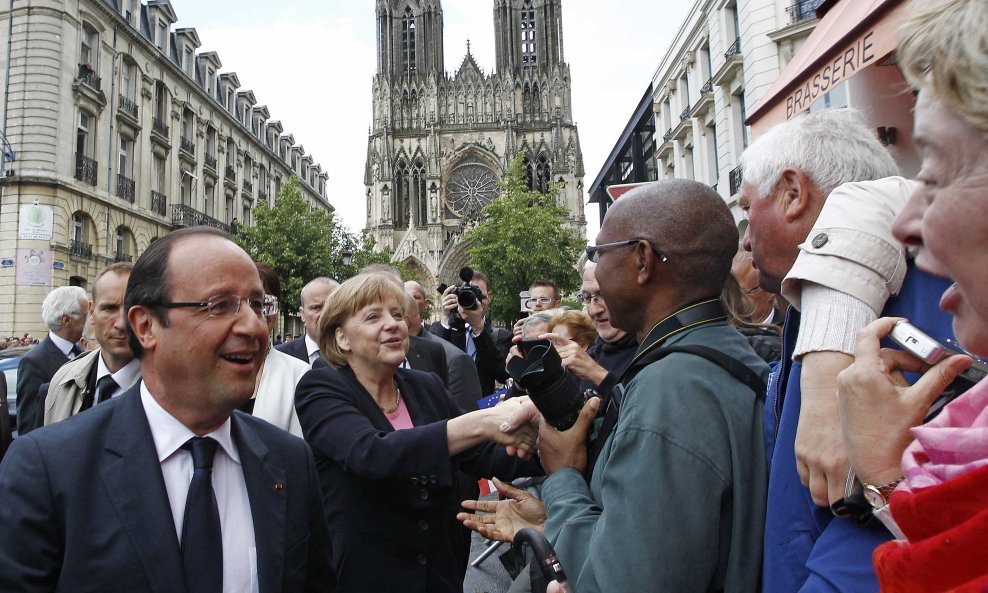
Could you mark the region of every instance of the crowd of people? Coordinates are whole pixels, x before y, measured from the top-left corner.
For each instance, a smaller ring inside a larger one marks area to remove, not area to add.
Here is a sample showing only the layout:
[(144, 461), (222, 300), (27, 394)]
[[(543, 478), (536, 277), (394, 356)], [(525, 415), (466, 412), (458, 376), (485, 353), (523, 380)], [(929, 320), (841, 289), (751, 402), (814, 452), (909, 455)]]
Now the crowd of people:
[[(274, 269), (251, 258), (223, 232), (199, 226), (171, 233), (154, 242), (135, 264), (115, 263), (99, 274), (89, 296), (79, 287), (56, 288), (44, 300), (41, 315), (50, 331), (21, 361), (17, 384), (19, 433), (0, 464), (0, 591), (378, 592), (392, 590), (462, 592), (472, 533), (511, 543), (525, 528), (544, 534), (570, 582), (547, 582), (537, 559), (517, 574), (510, 591), (845, 592), (975, 592), (988, 585), (988, 383), (980, 356), (988, 356), (988, 215), (988, 85), (988, 6), (982, 0), (946, 0), (915, 9), (904, 30), (896, 61), (916, 91), (915, 138), (923, 164), (917, 180), (906, 179), (861, 114), (849, 108), (798, 115), (757, 138), (745, 151), (738, 204), (748, 222), (740, 242), (734, 217), (718, 193), (698, 182), (668, 179), (634, 189), (612, 205), (581, 266), (580, 308), (566, 307), (554, 281), (534, 278), (520, 320), (502, 329), (489, 319), (489, 280), (480, 270), (432, 301), (421, 284), (379, 264), (343, 281), (314, 277), (300, 293), (303, 336), (274, 345), (282, 283)], [(910, 340), (946, 343), (935, 358), (910, 352)], [(478, 498), (480, 479), (493, 478), (500, 497)], [(94, 345), (79, 344), (88, 325)]]

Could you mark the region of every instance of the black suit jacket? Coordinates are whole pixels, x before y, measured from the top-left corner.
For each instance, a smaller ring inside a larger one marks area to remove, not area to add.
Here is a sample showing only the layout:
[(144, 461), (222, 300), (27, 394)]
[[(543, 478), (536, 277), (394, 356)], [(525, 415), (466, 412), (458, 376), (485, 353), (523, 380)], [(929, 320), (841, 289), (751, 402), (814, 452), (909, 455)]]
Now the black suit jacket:
[[(489, 395), (494, 392), (496, 380), (506, 380), (505, 364), (506, 350), (502, 356), (495, 340), (494, 330), (489, 321), (485, 321), (485, 326), (478, 336), (474, 337), (474, 343), (477, 352), (475, 360), (483, 396)], [(466, 337), (465, 328), (454, 324), (447, 329), (438, 320), (429, 327), (430, 332), (448, 341), (461, 350), (466, 351)]]
[(510, 457), (494, 443), (482, 444), (450, 458), (446, 436), (446, 420), (460, 413), (439, 378), (433, 374), (399, 368), (395, 376), (413, 423), (413, 429), (396, 431), (348, 366), (340, 369), (314, 369), (303, 376), (296, 388), (296, 406), (305, 438), (312, 446), (324, 491), (324, 501), (332, 539), (333, 560), (341, 590), (365, 592), (402, 591), (412, 593), (462, 593), (463, 583), (452, 544), (455, 521), (457, 469), (462, 468), (486, 476), (510, 478), (538, 473), (537, 465)]
[(426, 329), (422, 331), (419, 337), (426, 340), (440, 345), (444, 348), (449, 374), (448, 388), (458, 406), (465, 411), (472, 411), (478, 408), (477, 401), (483, 397), (483, 393), (478, 374), (476, 364), (465, 352), (457, 348), (451, 343), (432, 333)]
[(444, 384), (448, 389), (449, 383), (448, 364), (444, 349), (440, 344), (415, 336), (409, 336), (409, 347), (406, 355), (409, 365), (412, 369), (438, 374)]
[(309, 365), (309, 361), (307, 349), (305, 342), (305, 335), (287, 342), (282, 343), (275, 346), (276, 349), (284, 353), (288, 354), (301, 360)]
[(17, 394), (17, 429), (19, 435), (23, 435), (43, 424), (43, 404), (39, 399), (39, 389), (42, 384), (49, 382), (59, 368), (70, 360), (47, 335), (38, 345), (28, 351), (21, 359), (18, 365), (18, 374), (16, 390)]
[[(128, 392), (82, 414), (16, 439), (0, 469), (0, 591), (96, 593), (185, 593), (181, 552), (156, 451), (139, 393), (139, 385)], [(263, 593), (332, 591), (327, 534), (312, 454), (303, 441), (262, 421), (236, 411), (232, 419), (232, 434), (240, 455), (254, 526), (259, 589)]]

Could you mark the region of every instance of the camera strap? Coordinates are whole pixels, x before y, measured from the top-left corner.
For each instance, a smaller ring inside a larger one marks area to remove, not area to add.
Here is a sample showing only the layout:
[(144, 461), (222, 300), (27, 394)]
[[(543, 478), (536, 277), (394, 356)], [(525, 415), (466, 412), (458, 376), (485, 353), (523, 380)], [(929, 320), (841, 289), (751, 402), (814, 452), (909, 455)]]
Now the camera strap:
[(658, 323), (649, 333), (632, 362), (624, 373), (621, 381), (606, 397), (604, 419), (589, 447), (586, 475), (589, 479), (607, 438), (616, 426), (626, 385), (646, 367), (672, 353), (687, 353), (702, 357), (720, 366), (751, 389), (759, 399), (764, 399), (767, 387), (763, 379), (742, 362), (715, 349), (699, 345), (689, 345), (660, 347), (670, 337), (695, 327), (726, 320), (726, 315), (719, 299), (711, 299), (685, 308)]

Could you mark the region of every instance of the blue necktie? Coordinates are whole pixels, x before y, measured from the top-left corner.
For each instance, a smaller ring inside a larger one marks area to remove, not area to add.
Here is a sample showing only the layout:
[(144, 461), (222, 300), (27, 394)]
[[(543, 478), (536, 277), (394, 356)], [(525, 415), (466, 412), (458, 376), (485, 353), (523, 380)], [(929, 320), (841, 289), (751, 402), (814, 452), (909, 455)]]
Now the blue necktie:
[(181, 447), (192, 452), (194, 471), (186, 503), (181, 542), (184, 569), (188, 593), (222, 593), (223, 583), (223, 559), (222, 536), (219, 513), (212, 485), (213, 460), (219, 442), (209, 437), (193, 437)]
[(477, 350), (474, 341), (472, 326), (470, 324), (466, 324), (465, 329), (465, 342), (466, 352), (472, 359), (476, 361), (477, 354)]

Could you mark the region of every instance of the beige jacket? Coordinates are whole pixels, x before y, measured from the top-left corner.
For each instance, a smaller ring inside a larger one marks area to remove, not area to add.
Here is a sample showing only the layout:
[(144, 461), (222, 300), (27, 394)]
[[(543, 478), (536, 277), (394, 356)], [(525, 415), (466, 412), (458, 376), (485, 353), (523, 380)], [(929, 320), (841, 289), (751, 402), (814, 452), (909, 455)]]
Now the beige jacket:
[[(53, 377), (49, 385), (48, 393), (44, 402), (44, 425), (48, 425), (65, 419), (79, 412), (84, 395), (88, 387), (88, 379), (94, 365), (98, 364), (100, 349), (98, 348), (81, 355), (62, 366)], [(139, 372), (131, 385), (120, 386), (120, 392), (128, 390), (141, 379)]]

